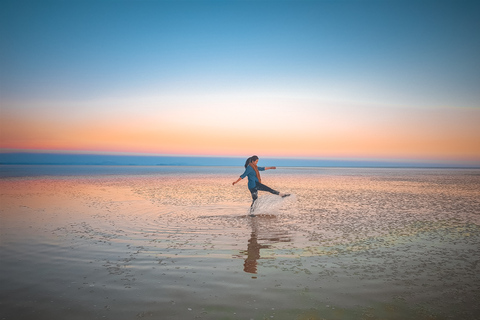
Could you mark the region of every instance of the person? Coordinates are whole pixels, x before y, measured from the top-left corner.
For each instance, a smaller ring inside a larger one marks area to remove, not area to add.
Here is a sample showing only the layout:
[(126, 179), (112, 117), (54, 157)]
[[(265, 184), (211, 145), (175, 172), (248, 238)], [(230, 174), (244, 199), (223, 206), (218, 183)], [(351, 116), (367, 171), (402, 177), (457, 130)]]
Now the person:
[(265, 191), (283, 197), (289, 196), (289, 194), (284, 194), (269, 187), (261, 183), (261, 179), (259, 171), (263, 171), (272, 169), (276, 169), (276, 167), (258, 167), (257, 165), (259, 160), (258, 156), (254, 155), (254, 156), (248, 158), (245, 163), (245, 170), (243, 174), (236, 180), (231, 184), (234, 185), (246, 177), (248, 177), (248, 188), (251, 194), (253, 200), (250, 209), (252, 213), (255, 201), (258, 199), (258, 191)]

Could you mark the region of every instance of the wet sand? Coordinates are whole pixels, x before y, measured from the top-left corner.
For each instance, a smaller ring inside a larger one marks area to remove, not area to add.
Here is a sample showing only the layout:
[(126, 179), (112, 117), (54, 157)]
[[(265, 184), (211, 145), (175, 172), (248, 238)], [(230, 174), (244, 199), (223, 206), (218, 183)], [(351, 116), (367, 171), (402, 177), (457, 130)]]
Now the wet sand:
[(0, 319), (361, 319), (477, 319), (480, 312), (480, 170), (376, 169), (281, 169), (263, 174), (264, 183), (276, 189), (293, 194), (284, 199), (261, 192), (255, 218), (247, 216), (251, 198), (244, 181), (235, 187), (230, 185), (242, 172), (237, 168), (217, 170), (209, 168), (185, 169), (179, 168), (167, 173), (115, 175), (29, 177), (0, 179)]

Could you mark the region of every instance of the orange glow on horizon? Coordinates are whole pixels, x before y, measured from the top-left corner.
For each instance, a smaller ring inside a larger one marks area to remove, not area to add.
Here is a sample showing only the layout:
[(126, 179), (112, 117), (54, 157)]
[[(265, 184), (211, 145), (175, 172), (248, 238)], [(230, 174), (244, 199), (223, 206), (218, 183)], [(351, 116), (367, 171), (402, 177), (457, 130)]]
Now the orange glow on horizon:
[[(324, 121), (317, 124), (313, 121), (287, 123), (285, 119), (277, 118), (274, 123), (265, 121), (262, 126), (252, 128), (241, 122), (229, 122), (218, 119), (216, 123), (210, 123), (205, 119), (198, 121), (193, 117), (185, 119), (178, 116), (146, 117), (129, 118), (120, 116), (92, 119), (68, 119), (53, 116), (41, 118), (36, 115), (29, 116), (12, 114), (2, 117), (0, 148), (9, 149), (108, 152), (177, 155), (234, 156), (254, 154), (270, 157), (307, 157), (318, 158), (325, 157), (356, 158), (447, 159), (480, 161), (480, 145), (479, 110), (464, 110), (460, 116), (451, 112), (419, 115), (403, 114), (392, 120), (361, 120), (336, 118), (334, 123)], [(275, 124), (283, 121), (281, 126)]]

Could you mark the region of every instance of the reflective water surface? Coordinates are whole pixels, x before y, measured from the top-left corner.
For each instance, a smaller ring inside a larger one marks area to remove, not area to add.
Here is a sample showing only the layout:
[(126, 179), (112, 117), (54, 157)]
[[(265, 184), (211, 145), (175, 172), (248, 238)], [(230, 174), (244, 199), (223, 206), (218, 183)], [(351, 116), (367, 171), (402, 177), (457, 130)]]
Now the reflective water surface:
[(292, 197), (284, 198), (261, 192), (255, 218), (248, 215), (251, 198), (245, 182), (230, 185), (243, 171), (241, 167), (117, 167), (95, 168), (85, 167), (55, 168), (31, 167), (22, 175), (22, 167), (4, 167), (0, 187), (0, 319), (312, 319), (475, 319), (480, 312), (480, 170), (402, 169), (355, 169), (281, 168), (263, 173), (262, 182), (277, 190), (292, 193)]

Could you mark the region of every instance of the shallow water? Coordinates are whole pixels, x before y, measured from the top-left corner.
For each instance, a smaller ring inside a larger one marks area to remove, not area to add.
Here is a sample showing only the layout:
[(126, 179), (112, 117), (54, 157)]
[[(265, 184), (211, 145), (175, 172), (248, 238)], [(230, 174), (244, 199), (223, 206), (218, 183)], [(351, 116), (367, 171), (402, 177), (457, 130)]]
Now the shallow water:
[(285, 199), (261, 192), (254, 218), (248, 216), (251, 199), (244, 181), (232, 187), (232, 182), (243, 172), (242, 168), (220, 167), (16, 167), (3, 166), (1, 170), (0, 253), (0, 319), (138, 319), (476, 319), (480, 311), (480, 170), (400, 169), (349, 169), (281, 168), (262, 173), (263, 182), (272, 188), (293, 194)]

